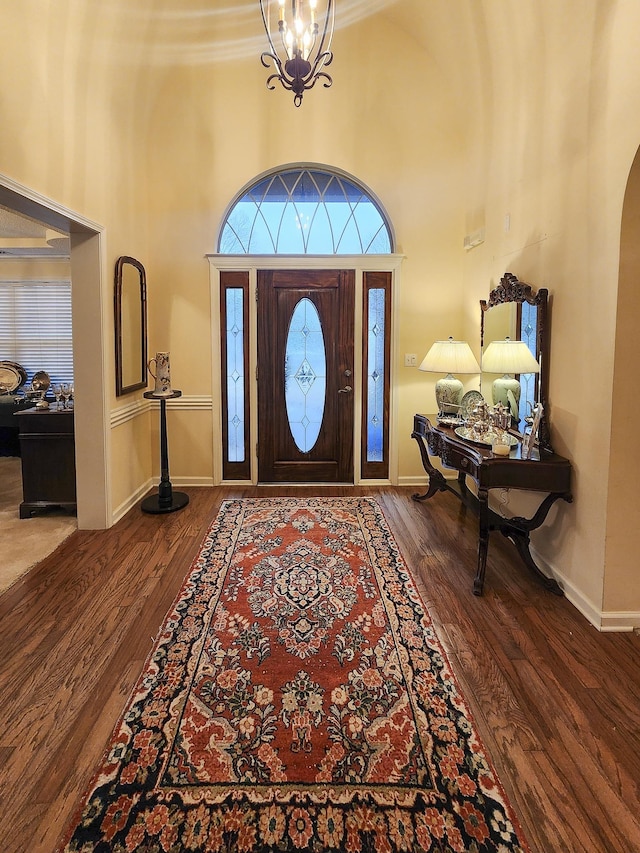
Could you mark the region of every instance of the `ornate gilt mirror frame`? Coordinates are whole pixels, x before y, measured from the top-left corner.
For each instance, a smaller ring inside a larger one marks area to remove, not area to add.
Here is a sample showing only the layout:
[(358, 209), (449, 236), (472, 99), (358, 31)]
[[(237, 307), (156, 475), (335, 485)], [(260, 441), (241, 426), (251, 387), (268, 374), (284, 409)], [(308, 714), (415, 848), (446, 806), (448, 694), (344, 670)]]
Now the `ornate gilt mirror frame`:
[(553, 452), (550, 439), (548, 413), (549, 342), (548, 307), (548, 290), (543, 288), (536, 291), (529, 285), (520, 281), (513, 273), (506, 272), (498, 286), (490, 292), (488, 300), (481, 300), (481, 351), (484, 352), (487, 312), (504, 305), (514, 307), (513, 316), (509, 318), (514, 339), (522, 339), (521, 328), (522, 307), (525, 303), (536, 307), (535, 327), (530, 332), (535, 341), (535, 355), (540, 365), (540, 372), (537, 378), (535, 391), (536, 401), (543, 405), (543, 414), (539, 425), (538, 436), (539, 448), (544, 451)]

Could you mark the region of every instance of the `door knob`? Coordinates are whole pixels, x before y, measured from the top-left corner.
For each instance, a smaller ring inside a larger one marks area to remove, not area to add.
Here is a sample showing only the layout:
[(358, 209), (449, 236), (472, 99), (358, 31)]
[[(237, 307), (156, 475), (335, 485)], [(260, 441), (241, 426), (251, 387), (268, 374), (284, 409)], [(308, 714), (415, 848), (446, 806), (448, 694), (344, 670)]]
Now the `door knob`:
[(338, 393), (348, 393), (352, 391), (352, 386), (348, 385), (347, 384), (344, 388), (338, 389)]

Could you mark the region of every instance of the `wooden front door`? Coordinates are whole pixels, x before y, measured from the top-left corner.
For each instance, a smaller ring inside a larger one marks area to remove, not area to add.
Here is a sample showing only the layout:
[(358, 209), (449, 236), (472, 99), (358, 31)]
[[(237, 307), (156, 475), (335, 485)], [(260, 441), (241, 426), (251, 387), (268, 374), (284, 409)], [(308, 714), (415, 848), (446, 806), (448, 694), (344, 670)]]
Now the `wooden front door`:
[(257, 354), (258, 368), (258, 477), (260, 482), (306, 482), (353, 483), (354, 376), (354, 299), (355, 277), (353, 270), (258, 270), (257, 286), (258, 298)]

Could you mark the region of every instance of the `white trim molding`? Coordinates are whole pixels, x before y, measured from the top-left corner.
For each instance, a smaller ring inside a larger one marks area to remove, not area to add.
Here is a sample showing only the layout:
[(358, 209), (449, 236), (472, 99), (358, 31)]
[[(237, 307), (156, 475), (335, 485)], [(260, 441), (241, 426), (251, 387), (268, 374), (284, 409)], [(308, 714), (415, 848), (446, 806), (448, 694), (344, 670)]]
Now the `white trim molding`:
[[(159, 406), (159, 400), (152, 400), (140, 397), (111, 410), (110, 421), (111, 429), (119, 426)], [(171, 400), (171, 408), (193, 411), (201, 410), (211, 411), (213, 407), (213, 400), (211, 395), (187, 395)]]

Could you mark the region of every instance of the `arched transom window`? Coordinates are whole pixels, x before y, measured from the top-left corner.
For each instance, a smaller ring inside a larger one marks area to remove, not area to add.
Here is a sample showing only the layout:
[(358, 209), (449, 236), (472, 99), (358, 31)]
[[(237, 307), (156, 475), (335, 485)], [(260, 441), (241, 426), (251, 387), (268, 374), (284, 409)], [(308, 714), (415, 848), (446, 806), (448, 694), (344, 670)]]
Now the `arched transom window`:
[(392, 232), (379, 204), (368, 190), (344, 175), (318, 167), (289, 167), (262, 177), (241, 193), (230, 206), (220, 231), (219, 254), (346, 254), (386, 254), (393, 251)]

